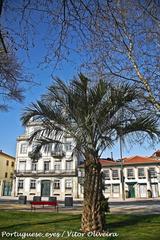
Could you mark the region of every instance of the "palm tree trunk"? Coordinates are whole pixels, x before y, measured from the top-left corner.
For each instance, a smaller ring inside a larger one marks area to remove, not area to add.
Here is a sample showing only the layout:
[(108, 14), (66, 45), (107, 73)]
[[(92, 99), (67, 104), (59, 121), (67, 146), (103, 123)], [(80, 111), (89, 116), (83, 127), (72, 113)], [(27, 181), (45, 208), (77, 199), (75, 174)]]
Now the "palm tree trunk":
[(84, 203), (82, 216), (81, 225), (81, 229), (83, 232), (96, 231), (101, 231), (104, 229), (105, 225), (105, 213), (103, 210), (102, 206), (102, 202), (104, 198), (102, 191), (102, 181), (101, 166), (98, 160), (94, 160), (94, 158), (90, 158), (89, 160), (87, 159), (86, 161), (85, 168), (85, 172), (84, 193)]

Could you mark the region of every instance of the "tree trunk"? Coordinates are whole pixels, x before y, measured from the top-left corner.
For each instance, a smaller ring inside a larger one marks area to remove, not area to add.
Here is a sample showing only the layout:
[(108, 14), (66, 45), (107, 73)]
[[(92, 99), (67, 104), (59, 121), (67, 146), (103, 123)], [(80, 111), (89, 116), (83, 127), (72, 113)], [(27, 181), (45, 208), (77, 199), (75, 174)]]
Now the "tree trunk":
[(102, 192), (102, 180), (101, 165), (98, 160), (99, 159), (94, 159), (94, 157), (92, 156), (88, 156), (90, 157), (86, 160), (85, 167), (85, 171), (84, 192), (84, 203), (82, 216), (81, 225), (81, 230), (84, 232), (95, 231), (99, 232), (103, 230), (104, 230), (105, 224), (105, 212), (102, 206), (102, 203), (105, 199)]

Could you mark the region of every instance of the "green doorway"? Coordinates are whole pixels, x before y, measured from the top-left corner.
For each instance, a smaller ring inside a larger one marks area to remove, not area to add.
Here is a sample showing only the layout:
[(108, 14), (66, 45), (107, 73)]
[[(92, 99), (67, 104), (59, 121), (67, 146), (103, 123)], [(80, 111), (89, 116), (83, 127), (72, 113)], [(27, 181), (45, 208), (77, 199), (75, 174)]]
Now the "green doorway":
[(50, 180), (42, 180), (41, 183), (41, 196), (44, 197), (49, 197), (50, 195), (50, 187), (51, 183), (50, 185)]
[(132, 184), (128, 184), (129, 196), (127, 197), (131, 198), (135, 198), (135, 185), (133, 182)]

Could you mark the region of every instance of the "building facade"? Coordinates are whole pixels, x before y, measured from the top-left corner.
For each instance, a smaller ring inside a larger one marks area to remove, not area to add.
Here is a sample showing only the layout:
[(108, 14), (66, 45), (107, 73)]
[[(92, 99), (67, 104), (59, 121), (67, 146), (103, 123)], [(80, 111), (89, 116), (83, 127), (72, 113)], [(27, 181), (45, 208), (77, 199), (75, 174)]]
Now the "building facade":
[(0, 196), (10, 196), (14, 194), (13, 191), (13, 179), (15, 163), (15, 159), (14, 157), (9, 155), (10, 154), (4, 153), (1, 149), (0, 152)]
[[(83, 199), (84, 171), (84, 166), (80, 165), (81, 157), (72, 152), (73, 151), (75, 144), (73, 139), (69, 136), (63, 136), (63, 144), (59, 146), (53, 144), (48, 147), (47, 151), (41, 150), (41, 154), (38, 160), (33, 159), (31, 154), (35, 144), (29, 144), (29, 139), (35, 128), (40, 127), (36, 123), (32, 123), (28, 126), (27, 126), (23, 135), (17, 138), (16, 163), (15, 179), (14, 190), (15, 196), (26, 195), (28, 199), (32, 199), (34, 195), (43, 197), (56, 196), (58, 200), (63, 200), (67, 196), (71, 196), (75, 199)], [(104, 193), (106, 197), (113, 198), (122, 199), (123, 194), (125, 198), (147, 198), (149, 197), (156, 198), (160, 196), (160, 151), (158, 151), (150, 157), (146, 157), (136, 156), (128, 158), (124, 158), (123, 161), (115, 161), (111, 159), (101, 159), (100, 161), (102, 166), (103, 176)]]
[[(101, 159), (100, 161), (102, 166), (103, 176), (104, 193), (105, 197), (112, 198), (112, 199), (117, 198), (123, 199), (123, 191), (124, 193), (124, 198), (155, 198), (160, 197), (160, 159), (156, 152), (152, 157), (146, 157), (136, 156), (128, 158), (123, 159), (123, 161), (115, 161), (111, 159)], [(83, 165), (79, 167), (78, 174), (79, 178), (78, 179), (78, 187), (79, 197), (83, 199), (83, 194), (84, 172)]]
[(73, 154), (74, 142), (72, 138), (68, 136), (63, 136), (63, 145), (58, 146), (53, 144), (48, 146), (48, 150), (41, 150), (41, 155), (39, 160), (32, 160), (31, 155), (32, 151), (34, 147), (34, 143), (30, 145), (29, 142), (29, 138), (34, 129), (38, 127), (37, 124), (31, 123), (25, 130), (25, 134), (17, 138), (16, 160), (15, 183), (15, 196), (23, 195), (27, 195), (28, 199), (32, 199), (34, 195), (44, 197), (55, 196), (59, 199), (64, 199), (65, 196), (73, 196), (73, 198), (78, 198), (77, 183), (77, 167), (79, 163), (79, 157), (75, 154)]

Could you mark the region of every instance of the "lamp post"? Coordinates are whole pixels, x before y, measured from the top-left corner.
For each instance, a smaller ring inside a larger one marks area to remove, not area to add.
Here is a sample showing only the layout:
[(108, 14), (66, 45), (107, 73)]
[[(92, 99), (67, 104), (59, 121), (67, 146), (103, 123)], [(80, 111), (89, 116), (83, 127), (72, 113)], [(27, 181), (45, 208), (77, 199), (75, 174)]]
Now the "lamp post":
[(125, 200), (125, 194), (124, 183), (124, 179), (123, 164), (123, 158), (122, 143), (122, 137), (120, 134), (120, 153), (121, 167), (121, 184), (122, 196), (122, 200)]

